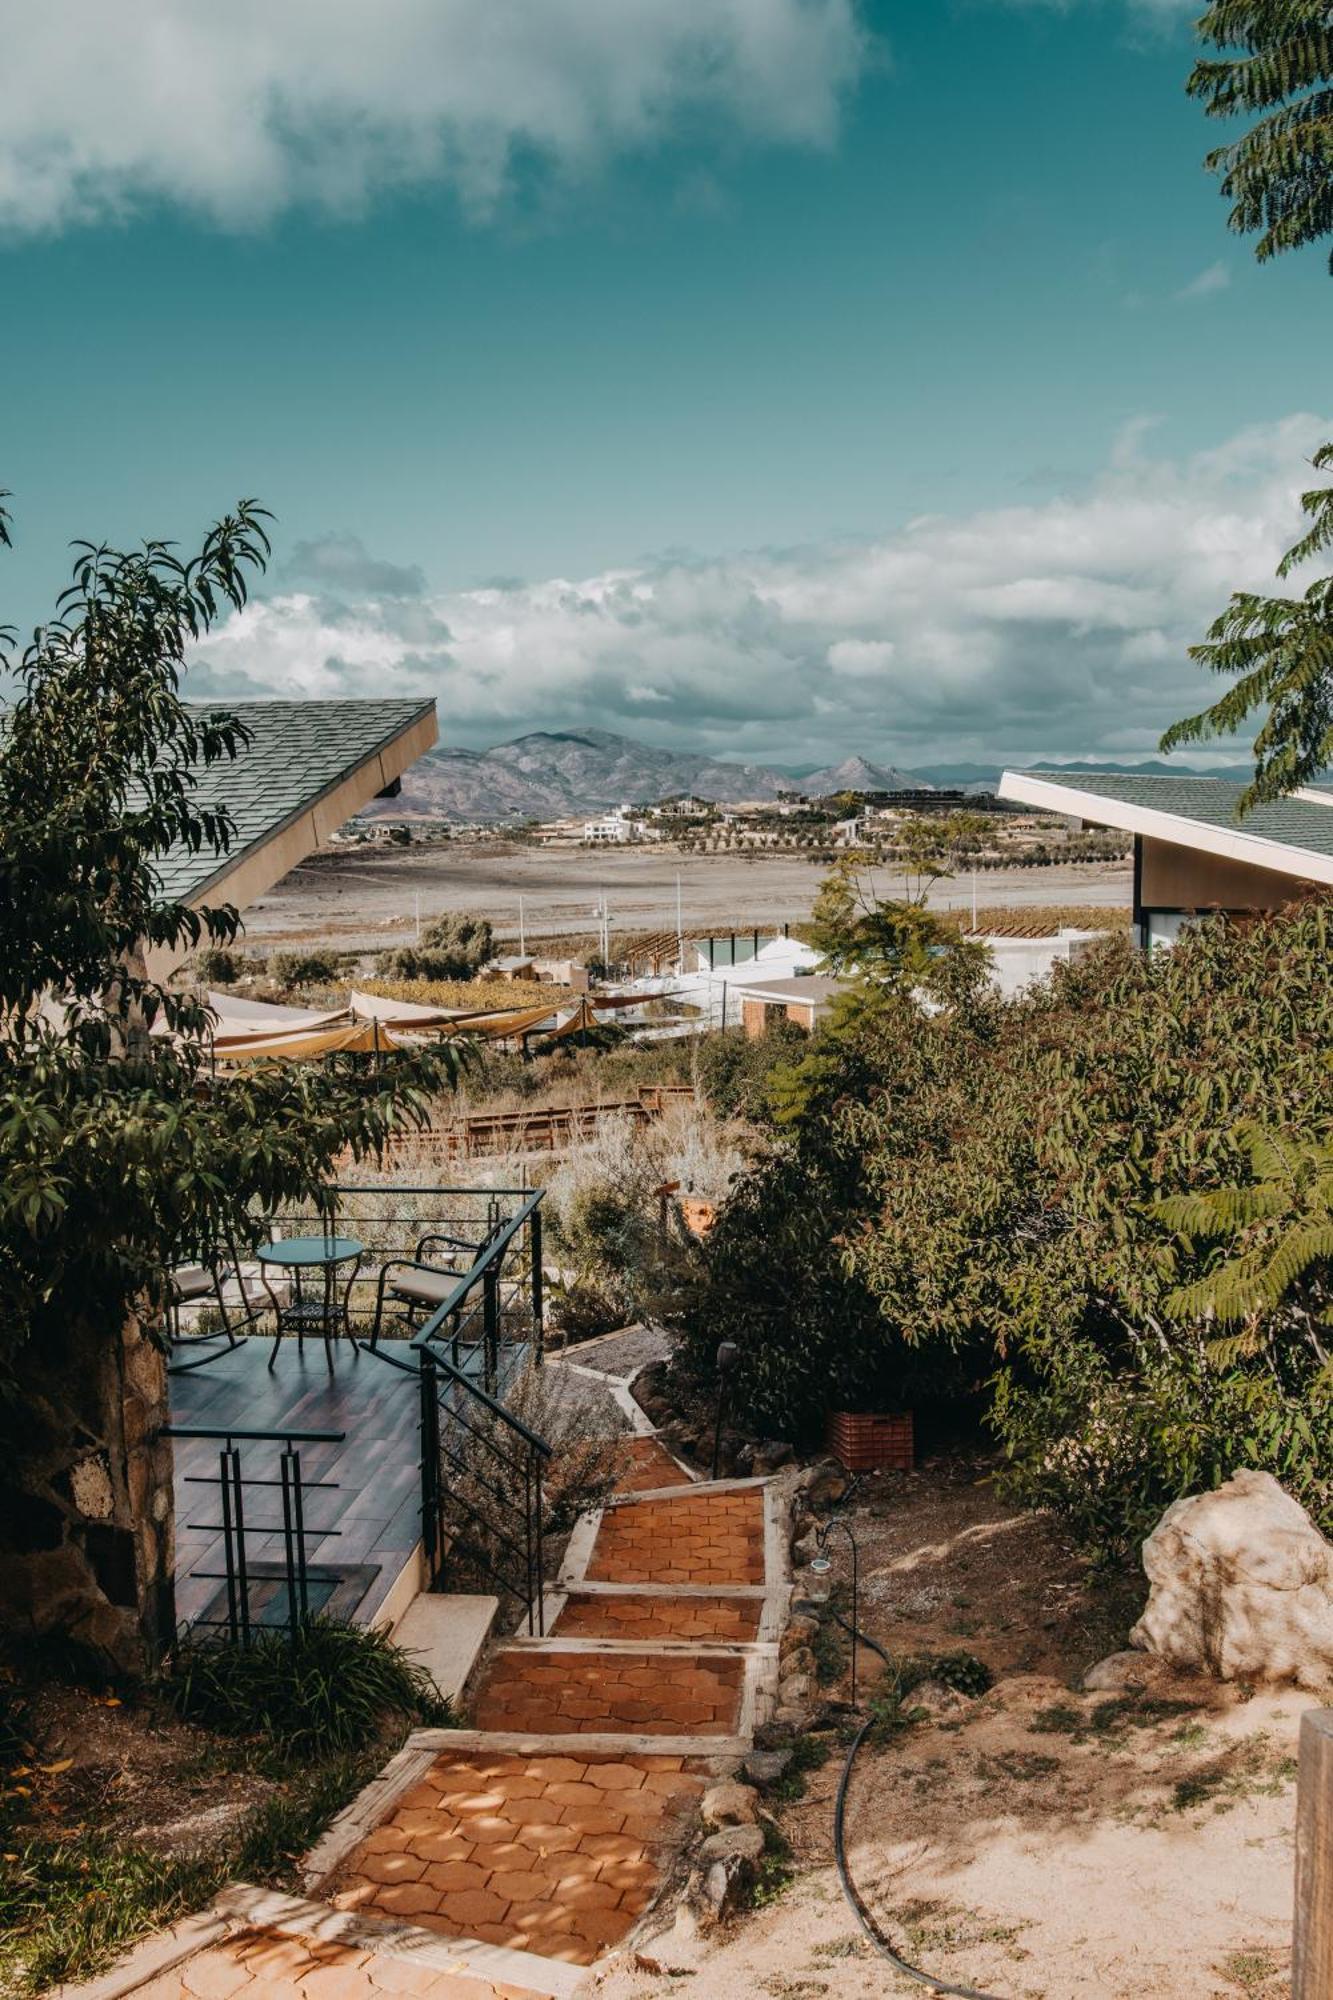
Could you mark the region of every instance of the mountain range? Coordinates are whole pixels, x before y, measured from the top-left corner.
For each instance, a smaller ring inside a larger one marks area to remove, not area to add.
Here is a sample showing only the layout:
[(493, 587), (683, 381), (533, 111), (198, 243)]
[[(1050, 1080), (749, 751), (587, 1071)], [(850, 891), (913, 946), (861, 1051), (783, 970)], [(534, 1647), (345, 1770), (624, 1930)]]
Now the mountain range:
[[(648, 803), (687, 793), (721, 803), (775, 798), (782, 791), (816, 797), (835, 792), (946, 788), (989, 791), (997, 783), (1001, 765), (961, 764), (908, 769), (874, 763), (858, 755), (814, 771), (724, 761), (696, 752), (663, 749), (597, 728), (577, 731), (529, 733), (481, 751), (446, 746), (433, 750), (403, 776), (401, 796), (369, 807), (371, 816), (483, 822), (505, 817), (542, 820), (600, 812), (625, 802)], [(1069, 770), (1169, 771), (1189, 775), (1189, 768), (1153, 760), (1136, 764), (1068, 762), (1057, 767)], [(1209, 775), (1249, 777), (1247, 766)]]

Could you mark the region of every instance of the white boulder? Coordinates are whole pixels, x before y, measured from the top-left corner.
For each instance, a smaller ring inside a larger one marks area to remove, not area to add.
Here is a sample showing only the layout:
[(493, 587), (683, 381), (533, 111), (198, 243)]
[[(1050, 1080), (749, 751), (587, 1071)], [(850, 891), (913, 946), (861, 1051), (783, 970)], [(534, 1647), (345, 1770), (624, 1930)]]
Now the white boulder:
[(1143, 1546), (1143, 1562), (1152, 1589), (1143, 1615), (1130, 1634), (1131, 1644), (1185, 1668), (1204, 1669), (1225, 1680), (1292, 1681), (1306, 1688), (1325, 1688), (1333, 1679), (1333, 1547), (1269, 1473), (1244, 1468), (1214, 1491), (1193, 1495), (1170, 1506)]

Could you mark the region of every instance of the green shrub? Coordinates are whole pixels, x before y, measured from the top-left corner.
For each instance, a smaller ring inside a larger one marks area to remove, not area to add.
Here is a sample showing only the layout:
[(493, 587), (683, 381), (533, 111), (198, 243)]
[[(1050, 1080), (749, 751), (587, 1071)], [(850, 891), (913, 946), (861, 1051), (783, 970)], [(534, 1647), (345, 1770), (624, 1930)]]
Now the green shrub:
[(974, 1655), (965, 1651), (956, 1651), (947, 1654), (932, 1656), (922, 1663), (927, 1670), (924, 1676), (969, 1697), (978, 1697), (989, 1691), (995, 1680), (989, 1667)]
[(313, 950), (309, 951), (283, 951), (272, 954), (267, 961), (267, 973), (276, 984), (285, 988), (326, 985), (336, 982), (341, 972), (341, 961), (337, 952)]
[(487, 919), (462, 913), (448, 913), (427, 926), (417, 943), (381, 954), (377, 969), (382, 977), (404, 980), (472, 980), (494, 956), (493, 930)]
[(233, 1879), (298, 1889), (294, 1862), (377, 1772), (375, 1759), (336, 1758), (288, 1777), (232, 1833), (207, 1850), (164, 1853), (155, 1845), (117, 1839), (94, 1829), (74, 1828), (6, 1833), (7, 1851), (0, 1866), (0, 1989), (7, 1994), (40, 1995), (60, 1983), (87, 1979), (138, 1938), (197, 1910)]
[(770, 1016), (762, 1034), (751, 1038), (740, 1026), (703, 1037), (698, 1048), (698, 1080), (710, 1102), (724, 1117), (741, 1117), (766, 1124), (770, 1116), (769, 1082), (776, 1065), (797, 1058), (808, 1039), (807, 1032), (782, 1016)]
[(551, 1284), (547, 1317), (554, 1332), (573, 1344), (617, 1329), (624, 1324), (623, 1314), (615, 1299), (592, 1283), (576, 1282), (566, 1286)]
[(187, 1641), (177, 1651), (163, 1687), (179, 1715), (225, 1735), (270, 1737), (291, 1757), (355, 1751), (370, 1745), (391, 1715), (429, 1726), (450, 1726), (453, 1712), (427, 1672), (382, 1632), (316, 1619), (293, 1641), (285, 1630), (258, 1633), (249, 1647), (215, 1639)]
[(242, 955), (222, 947), (210, 947), (198, 952), (193, 961), (193, 969), (201, 985), (211, 987), (233, 985), (243, 975), (244, 961)]

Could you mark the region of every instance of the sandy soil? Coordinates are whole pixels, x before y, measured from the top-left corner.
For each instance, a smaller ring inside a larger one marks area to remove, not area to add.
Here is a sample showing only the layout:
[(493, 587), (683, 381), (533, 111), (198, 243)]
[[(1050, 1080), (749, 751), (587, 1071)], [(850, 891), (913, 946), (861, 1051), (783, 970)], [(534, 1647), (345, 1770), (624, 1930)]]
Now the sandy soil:
[[(372, 949), (407, 940), (414, 934), (418, 905), (423, 923), (448, 910), (485, 913), (502, 936), (516, 935), (522, 895), (529, 944), (541, 935), (590, 930), (603, 892), (611, 913), (613, 935), (675, 928), (677, 875), (685, 926), (773, 926), (807, 917), (825, 867), (794, 856), (688, 856), (652, 850), (569, 850), (553, 853), (501, 843), (393, 849), (336, 849), (311, 858), (246, 911), (246, 935), (251, 944), (269, 949), (293, 943), (327, 941), (345, 949)], [(1085, 863), (1059, 867), (986, 871), (977, 877), (981, 903), (1040, 906), (1075, 903), (1128, 905), (1131, 871), (1122, 864)], [(970, 905), (970, 876), (936, 885), (930, 900), (941, 908)], [(883, 870), (882, 893), (901, 893), (901, 882)]]
[[(864, 1623), (895, 1654), (972, 1651), (996, 1674), (990, 1694), (923, 1721), (858, 1761), (848, 1821), (850, 1867), (867, 1903), (900, 1953), (936, 1976), (1012, 2000), (1218, 2000), (1219, 1995), (1274, 2000), (1288, 1989), (1296, 1731), (1309, 1694), (1235, 1688), (1151, 1669), (1121, 1695), (1081, 1693), (1085, 1667), (1121, 1643), (1136, 1610), (1137, 1589), (1095, 1587), (1050, 1524), (1003, 1508), (988, 1485), (958, 1473), (883, 1481), (852, 1517), (862, 1548)], [(832, 1805), (843, 1755), (837, 1750), (781, 1821), (794, 1853), (795, 1879), (773, 1904), (736, 1922), (713, 1943), (684, 1945), (671, 1934), (644, 1947), (662, 1972), (620, 1967), (600, 1984), (601, 2000), (641, 2000), (686, 1991), (693, 2000), (818, 2000), (919, 1992), (862, 1943), (831, 1866)]]

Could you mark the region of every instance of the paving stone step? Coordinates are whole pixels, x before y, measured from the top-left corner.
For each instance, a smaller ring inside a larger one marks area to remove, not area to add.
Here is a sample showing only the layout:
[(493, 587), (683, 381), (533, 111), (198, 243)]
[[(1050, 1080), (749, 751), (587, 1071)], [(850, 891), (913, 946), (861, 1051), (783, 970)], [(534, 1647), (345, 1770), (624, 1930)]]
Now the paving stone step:
[(238, 1882), (225, 1890), (207, 1910), (147, 1940), (95, 1981), (57, 1989), (51, 2000), (232, 2000), (375, 2000), (386, 1994), (420, 1996), (420, 2000), (571, 2000), (582, 1976), (570, 1966), (471, 1938), (452, 1938), (393, 1919), (355, 1914)]
[(472, 1750), (465, 1754), (441, 1753), (343, 1862), (325, 1892), (337, 1909), (399, 1917), (418, 1927), (469, 1937), (576, 1964), (586, 1964), (627, 1935), (647, 1909), (675, 1855), (682, 1826), (707, 1781), (703, 1761), (667, 1755), (494, 1755)]
[(586, 1580), (600, 1582), (706, 1585), (722, 1591), (729, 1585), (757, 1585), (765, 1581), (764, 1497), (761, 1487), (715, 1490), (695, 1484), (676, 1496), (630, 1501), (606, 1510), (600, 1520), (586, 1572)]
[(551, 1630), (551, 1637), (649, 1642), (656, 1640), (751, 1643), (758, 1639), (763, 1607), (758, 1597), (698, 1596), (621, 1596), (609, 1592), (587, 1593), (570, 1592)]
[(684, 1487), (693, 1484), (691, 1476), (676, 1460), (663, 1444), (655, 1437), (637, 1437), (626, 1440), (620, 1447), (616, 1480), (617, 1492), (625, 1493), (673, 1487)]
[(640, 1652), (565, 1652), (534, 1647), (501, 1651), (493, 1656), (472, 1702), (472, 1725), (484, 1731), (526, 1731), (534, 1733), (624, 1732), (649, 1736), (727, 1736), (735, 1733), (740, 1721), (745, 1663), (741, 1656)]

